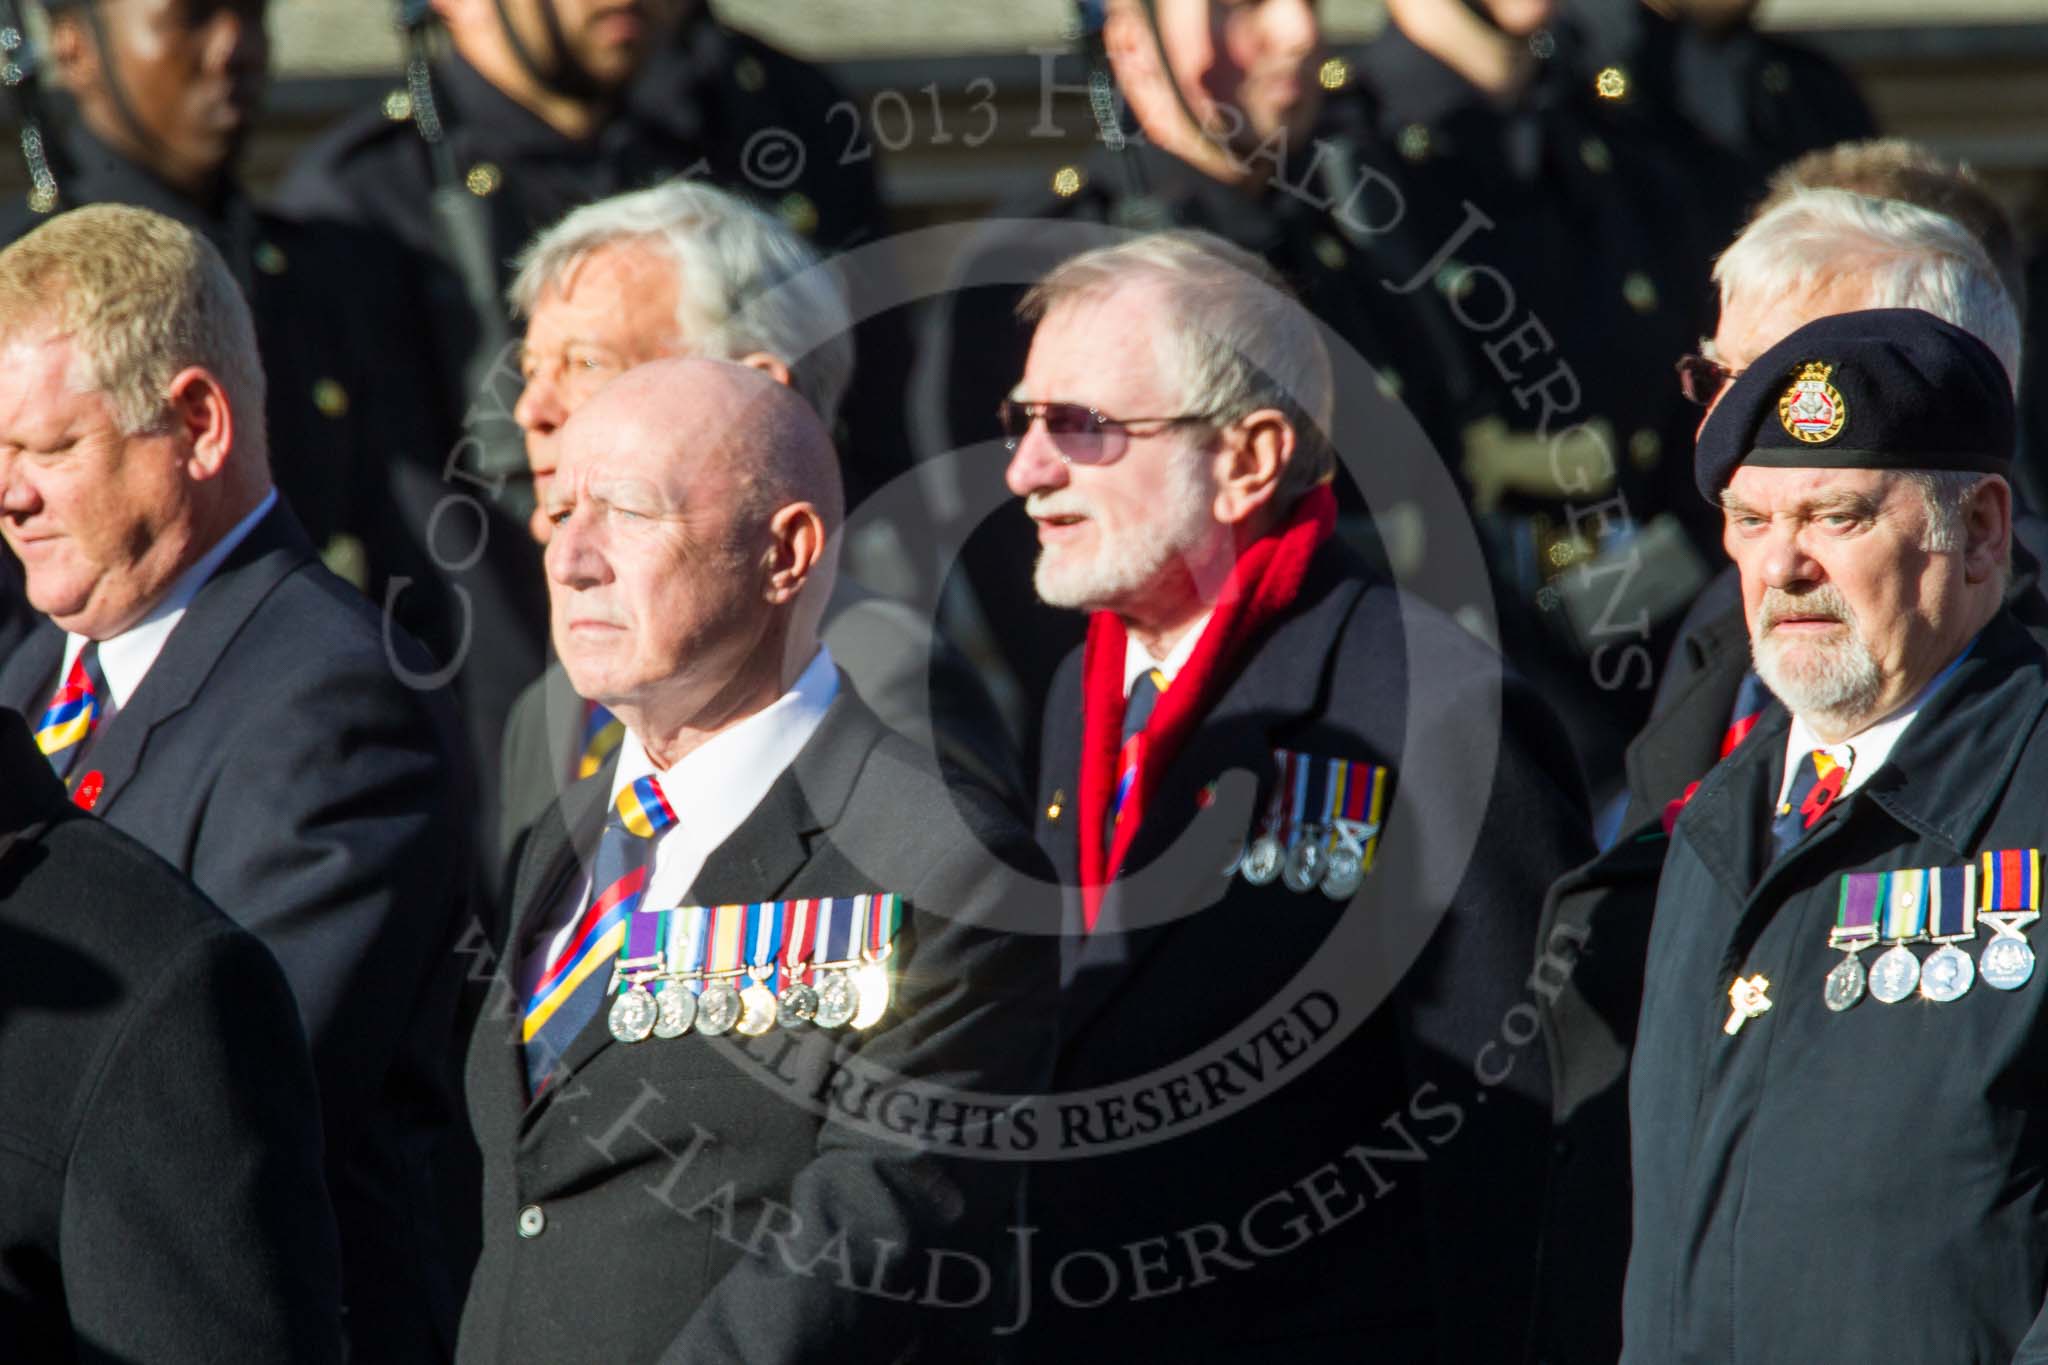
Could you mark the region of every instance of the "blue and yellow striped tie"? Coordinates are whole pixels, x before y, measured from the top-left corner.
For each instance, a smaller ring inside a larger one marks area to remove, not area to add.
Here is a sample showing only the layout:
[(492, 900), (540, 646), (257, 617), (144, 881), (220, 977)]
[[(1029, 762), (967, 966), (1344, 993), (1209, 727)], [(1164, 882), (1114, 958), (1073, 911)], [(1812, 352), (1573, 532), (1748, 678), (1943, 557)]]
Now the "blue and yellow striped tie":
[(37, 723), (35, 738), (40, 750), (47, 756), (58, 778), (66, 778), (90, 739), (110, 695), (97, 655), (97, 642), (89, 642), (82, 648), (56, 695)]
[(580, 780), (595, 775), (624, 739), (625, 725), (603, 706), (595, 701), (586, 701), (580, 748), (572, 762), (571, 781)]
[(655, 840), (678, 819), (652, 774), (639, 779), (620, 791), (600, 839), (592, 876), (593, 894), (561, 949), (550, 960), (524, 1006), (521, 1033), (531, 1095), (540, 1095), (570, 1043), (598, 1012), (610, 984), (606, 969), (618, 956), (632, 915), (644, 897)]

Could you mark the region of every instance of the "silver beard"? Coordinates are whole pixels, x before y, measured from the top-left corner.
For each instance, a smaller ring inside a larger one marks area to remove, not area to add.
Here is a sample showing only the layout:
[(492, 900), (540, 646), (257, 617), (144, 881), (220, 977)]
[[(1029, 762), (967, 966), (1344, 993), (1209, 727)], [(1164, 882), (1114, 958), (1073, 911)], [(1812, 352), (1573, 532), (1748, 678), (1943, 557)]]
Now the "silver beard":
[[(1753, 662), (1759, 676), (1796, 716), (1821, 719), (1828, 729), (1851, 730), (1875, 708), (1883, 683), (1880, 667), (1862, 637), (1851, 607), (1834, 586), (1822, 585), (1800, 595), (1769, 588), (1759, 604), (1751, 637)], [(1794, 614), (1833, 616), (1847, 627), (1847, 638), (1824, 642), (1790, 642), (1769, 634), (1769, 627), (1780, 618)]]

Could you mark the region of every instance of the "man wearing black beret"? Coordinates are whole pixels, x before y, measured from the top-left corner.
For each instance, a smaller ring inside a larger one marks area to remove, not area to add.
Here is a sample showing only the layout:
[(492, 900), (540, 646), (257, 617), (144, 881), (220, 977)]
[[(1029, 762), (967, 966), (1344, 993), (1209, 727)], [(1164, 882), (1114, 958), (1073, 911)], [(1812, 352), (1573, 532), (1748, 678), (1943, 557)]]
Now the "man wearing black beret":
[(1709, 773), (1675, 821), (1657, 900), (1630, 1096), (1635, 1234), (1624, 1301), (1625, 1365), (1713, 1360), (2048, 1361), (2048, 1326), (2036, 1327), (2048, 1281), (2048, 981), (2036, 980), (2029, 928), (2041, 909), (2041, 851), (2048, 820), (2048, 654), (2001, 602), (2010, 562), (2014, 404), (2004, 370), (1984, 343), (1922, 311), (1896, 309), (1841, 314), (1806, 325), (1755, 359), (1727, 389), (1700, 434), (1695, 480), (1725, 514), (1724, 543), (1739, 569), (1755, 667), (1774, 696), (1749, 740)]

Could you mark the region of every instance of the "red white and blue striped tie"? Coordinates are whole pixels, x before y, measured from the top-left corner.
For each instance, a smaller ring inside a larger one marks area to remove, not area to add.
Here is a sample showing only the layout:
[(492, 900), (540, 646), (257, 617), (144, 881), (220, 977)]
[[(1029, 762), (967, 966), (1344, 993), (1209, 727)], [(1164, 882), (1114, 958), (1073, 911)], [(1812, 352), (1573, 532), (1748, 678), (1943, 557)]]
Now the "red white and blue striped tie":
[(644, 898), (656, 838), (678, 819), (652, 774), (621, 790), (600, 839), (592, 877), (593, 894), (561, 948), (553, 955), (524, 1005), (521, 1033), (531, 1095), (540, 1095), (569, 1045), (598, 1012), (606, 995), (610, 974), (603, 969), (616, 960), (632, 916)]

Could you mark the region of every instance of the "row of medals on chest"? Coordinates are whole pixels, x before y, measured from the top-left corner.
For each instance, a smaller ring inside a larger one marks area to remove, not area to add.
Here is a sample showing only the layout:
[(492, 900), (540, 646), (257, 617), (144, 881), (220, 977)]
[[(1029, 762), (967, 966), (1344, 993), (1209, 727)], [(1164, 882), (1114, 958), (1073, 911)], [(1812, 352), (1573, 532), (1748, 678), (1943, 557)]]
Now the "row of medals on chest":
[[(790, 1031), (809, 1027), (867, 1029), (879, 1021), (888, 1008), (892, 991), (885, 963), (894, 945), (887, 945), (860, 958), (789, 967), (788, 982), (778, 994), (767, 985), (775, 964), (751, 964), (726, 970), (676, 974), (666, 971), (664, 958), (622, 959), (615, 965), (610, 989), (616, 994), (606, 1022), (614, 1038), (623, 1043), (638, 1043), (650, 1037), (673, 1039), (692, 1031), (713, 1036), (734, 1032), (755, 1037), (778, 1025)], [(814, 985), (802, 980), (815, 967)]]
[[(1225, 878), (1238, 873), (1251, 885), (1264, 886), (1278, 880), (1290, 891), (1302, 895), (1318, 889), (1331, 900), (1348, 900), (1360, 887), (1369, 865), (1369, 844), (1381, 830), (1376, 821), (1344, 818), (1336, 812), (1341, 796), (1328, 784), (1303, 784), (1298, 788), (1286, 780), (1288, 760), (1313, 761), (1281, 751), (1274, 751), (1283, 778), (1274, 785), (1257, 837), (1237, 852), (1222, 871)], [(1354, 771), (1353, 781), (1363, 781), (1376, 785), (1385, 781), (1384, 772), (1361, 763), (1345, 765)], [(1318, 786), (1323, 811), (1311, 815), (1308, 805)]]
[[(1956, 933), (1929, 933), (1918, 927), (1880, 938), (1876, 925), (1846, 927), (1839, 925), (1830, 931), (1829, 946), (1845, 953), (1824, 981), (1824, 1001), (1830, 1010), (1838, 1012), (1852, 1008), (1867, 993), (1883, 1004), (1899, 1003), (1915, 993), (1932, 1002), (1947, 1003), (1961, 998), (1980, 976), (1987, 985), (2004, 992), (2020, 989), (2032, 976), (2036, 957), (2022, 930), (2039, 916), (2037, 911), (1976, 911)], [(1975, 920), (1992, 925), (1993, 935), (1975, 961), (1957, 945), (1977, 938)], [(1881, 942), (1892, 945), (1866, 969), (1859, 954)], [(1929, 941), (1940, 945), (1923, 962), (1908, 944)]]

